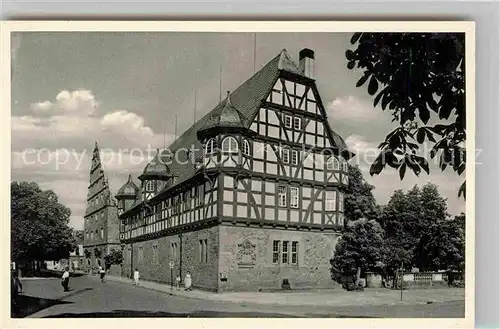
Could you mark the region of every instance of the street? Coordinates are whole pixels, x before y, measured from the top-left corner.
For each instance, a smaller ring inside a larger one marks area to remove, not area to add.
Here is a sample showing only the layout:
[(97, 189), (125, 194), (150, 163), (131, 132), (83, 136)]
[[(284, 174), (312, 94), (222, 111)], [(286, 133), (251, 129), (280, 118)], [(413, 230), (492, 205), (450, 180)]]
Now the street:
[(333, 307), (268, 305), (253, 303), (237, 303), (203, 300), (169, 295), (165, 293), (121, 283), (111, 282), (102, 283), (98, 280), (83, 276), (70, 279), (70, 292), (64, 293), (59, 279), (39, 279), (23, 281), (24, 292), (20, 300), (20, 310), (12, 317), (32, 317), (36, 318), (51, 317), (334, 317), (338, 318), (349, 317), (455, 317), (459, 318), (464, 316), (464, 301), (458, 301), (411, 305), (381, 305), (345, 306)]

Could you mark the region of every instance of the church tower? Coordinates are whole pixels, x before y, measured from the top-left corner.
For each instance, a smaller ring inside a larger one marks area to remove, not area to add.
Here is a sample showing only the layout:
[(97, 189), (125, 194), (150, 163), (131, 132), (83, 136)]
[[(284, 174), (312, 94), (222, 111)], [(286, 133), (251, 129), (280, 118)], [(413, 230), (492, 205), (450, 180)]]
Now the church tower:
[(84, 269), (100, 266), (104, 266), (104, 257), (113, 249), (120, 249), (119, 234), (119, 225), (116, 200), (111, 195), (110, 188), (101, 163), (98, 144), (96, 140), (90, 168), (86, 210), (84, 218)]

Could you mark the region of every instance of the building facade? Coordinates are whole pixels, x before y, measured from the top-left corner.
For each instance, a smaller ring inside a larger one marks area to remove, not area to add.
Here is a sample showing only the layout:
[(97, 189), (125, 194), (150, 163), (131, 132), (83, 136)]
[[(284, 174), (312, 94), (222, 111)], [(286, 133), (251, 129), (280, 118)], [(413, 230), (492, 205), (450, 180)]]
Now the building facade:
[(120, 239), (124, 246), (124, 261), (121, 274), (128, 277), (136, 267), (144, 279), (171, 283), (171, 263), (173, 275), (191, 273), (194, 287), (214, 291), (220, 291), (330, 288), (335, 285), (331, 279), (329, 262), (344, 226), (344, 193), (348, 183), (347, 162), (353, 155), (347, 148), (344, 140), (331, 129), (314, 78), (314, 51), (304, 48), (299, 54), (300, 62), (297, 66), (284, 50), (222, 101), (211, 111), (191, 127), (166, 150), (158, 150), (157, 155), (144, 169), (136, 186), (131, 176), (117, 195), (120, 224)]
[(83, 269), (88, 270), (100, 266), (104, 266), (104, 257), (113, 249), (120, 250), (119, 231), (119, 224), (117, 210), (116, 199), (111, 195), (110, 188), (103, 169), (100, 159), (99, 148), (96, 142), (91, 163), (89, 179), (89, 184), (87, 196), (87, 205), (84, 220), (84, 231), (83, 252), (84, 260)]

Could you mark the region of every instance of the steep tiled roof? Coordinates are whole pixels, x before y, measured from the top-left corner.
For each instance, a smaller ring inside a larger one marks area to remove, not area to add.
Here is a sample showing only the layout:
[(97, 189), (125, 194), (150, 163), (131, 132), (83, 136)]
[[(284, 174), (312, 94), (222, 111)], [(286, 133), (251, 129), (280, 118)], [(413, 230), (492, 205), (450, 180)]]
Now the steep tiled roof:
[[(195, 150), (195, 157), (200, 158), (202, 154), (202, 146), (198, 138), (198, 132), (220, 122), (221, 116), (238, 125), (236, 118), (238, 116), (244, 128), (249, 128), (253, 119), (260, 108), (261, 103), (271, 90), (279, 76), (280, 69), (286, 71), (296, 74), (303, 75), (301, 71), (290, 58), (286, 50), (283, 50), (250, 78), (241, 85), (229, 95), (227, 99), (223, 100), (213, 109), (200, 119), (179, 137), (165, 150), (161, 151), (160, 159), (167, 163), (171, 173), (176, 177), (176, 181), (174, 185), (179, 185), (194, 175), (196, 171), (195, 164), (190, 161), (186, 161), (189, 155), (185, 150)], [(340, 149), (348, 148), (343, 139), (337, 134), (333, 132), (333, 137), (335, 142)], [(139, 198), (131, 208), (138, 206), (141, 202)], [(173, 156), (180, 150), (184, 150), (184, 154)], [(228, 100), (230, 96), (230, 106), (228, 109)], [(164, 189), (169, 189), (173, 186), (168, 186)], [(180, 159), (180, 163), (175, 160)]]
[[(244, 123), (247, 129), (251, 125), (251, 121), (259, 109), (261, 102), (271, 90), (279, 74), (278, 64), (282, 55), (278, 55), (269, 62), (249, 79), (241, 85), (230, 95), (231, 103), (245, 119)], [(197, 132), (205, 125), (207, 121), (213, 114), (221, 111), (226, 105), (226, 100), (222, 100), (215, 108), (199, 120), (187, 130), (175, 141), (169, 146), (169, 150), (174, 155), (178, 149), (190, 149), (193, 144), (200, 155), (202, 146), (197, 137)], [(169, 163), (170, 170), (177, 176), (176, 185), (191, 177), (196, 171), (194, 164), (190, 162), (181, 164), (174, 160)]]

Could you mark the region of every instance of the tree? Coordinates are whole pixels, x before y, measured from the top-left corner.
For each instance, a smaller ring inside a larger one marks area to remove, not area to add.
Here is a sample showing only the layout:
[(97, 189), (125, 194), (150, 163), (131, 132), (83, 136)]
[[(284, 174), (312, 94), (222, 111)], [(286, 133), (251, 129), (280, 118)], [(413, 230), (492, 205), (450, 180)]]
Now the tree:
[(85, 258), (89, 259), (90, 257), (91, 259), (91, 253), (87, 248), (86, 250), (85, 248), (84, 253)]
[(122, 252), (114, 249), (109, 253), (104, 258), (106, 269), (108, 269), (112, 266), (110, 265), (121, 265), (123, 261), (123, 257)]
[(442, 220), (432, 224), (427, 232), (421, 238), (419, 246), (422, 252), (426, 257), (422, 259), (425, 261), (421, 266), (426, 270), (430, 270), (434, 271), (441, 270), (446, 270), (461, 271), (465, 260), (465, 232), (461, 227), (461, 223), (456, 220)]
[(386, 234), (386, 239), (387, 253), (385, 259), (388, 271), (392, 272), (401, 266), (401, 262), (409, 268), (415, 266), (421, 269), (427, 269), (428, 261), (429, 257), (428, 250), (424, 248), (425, 244), (422, 240), (424, 237), (432, 235), (435, 230), (434, 225), (446, 221), (448, 217), (446, 199), (441, 196), (436, 185), (429, 183), (420, 188), (415, 186), (406, 193), (400, 190), (395, 191), (388, 204), (384, 209), (381, 222)]
[(102, 256), (102, 252), (101, 249), (100, 249), (96, 247), (94, 249), (94, 255), (96, 258), (100, 258)]
[(384, 233), (379, 223), (374, 220), (368, 220), (363, 218), (352, 222), (347, 223), (345, 231), (338, 242), (335, 249), (334, 257), (330, 260), (332, 279), (339, 283), (344, 283), (346, 277), (354, 276), (357, 272), (358, 266), (362, 273), (376, 270), (382, 266), (381, 261), (382, 261), (384, 244)]
[[(461, 33), (355, 33), (351, 39), (351, 44), (356, 44), (355, 50), (346, 50), (347, 65), (349, 69), (357, 68), (363, 71), (363, 75), (356, 84), (358, 88), (368, 82), (368, 93), (374, 97), (373, 106), (380, 104), (383, 110), (391, 111), (393, 122), (398, 122), (399, 126), (387, 135), (385, 139), (379, 146), (381, 152), (371, 166), (370, 175), (378, 174), (387, 166), (398, 169), (402, 180), (408, 167), (418, 176), (422, 170), (429, 173), (429, 165), (427, 159), (416, 154), (424, 144), (432, 145), (429, 157), (433, 158), (440, 154), (440, 167), (443, 171), (449, 166), (460, 175), (464, 172), (466, 160), (464, 147), (466, 134), (465, 87), (465, 35)], [(465, 180), (459, 189), (458, 195), (465, 197)]]
[(39, 268), (41, 267), (41, 262), (45, 260), (58, 260), (69, 257), (69, 253), (76, 247), (73, 231), (68, 225), (70, 217), (70, 210), (66, 207), (58, 202), (58, 196), (51, 190), (42, 191), (36, 183), (32, 182), (11, 182), (11, 256), (14, 261), (22, 263), (27, 262), (31, 263)]
[(366, 182), (359, 167), (349, 165), (349, 178), (348, 191), (345, 196), (345, 212), (346, 222), (354, 221), (361, 218), (374, 219), (378, 218), (379, 210), (372, 192), (374, 187)]

